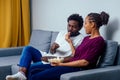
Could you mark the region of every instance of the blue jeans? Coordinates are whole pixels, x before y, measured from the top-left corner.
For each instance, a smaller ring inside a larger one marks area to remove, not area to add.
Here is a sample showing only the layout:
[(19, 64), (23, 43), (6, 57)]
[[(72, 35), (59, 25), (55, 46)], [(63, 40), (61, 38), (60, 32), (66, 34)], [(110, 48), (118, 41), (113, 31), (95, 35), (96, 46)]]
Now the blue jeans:
[[(26, 46), (23, 50), (20, 60), (19, 66), (21, 67), (25, 67), (28, 71), (27, 76), (28, 80), (60, 80), (60, 75), (65, 73), (77, 71), (83, 70), (81, 68), (69, 67), (58, 66), (56, 67), (52, 66), (49, 64), (43, 64), (41, 63), (41, 59), (40, 59), (42, 55), (41, 55), (40, 51), (30, 46)], [(30, 63), (33, 61), (33, 64)]]
[(60, 80), (61, 73), (62, 74), (70, 72), (81, 71), (82, 69), (81, 68), (73, 67), (57, 66), (56, 67), (49, 65), (51, 64), (41, 64), (38, 68), (34, 69), (31, 69), (31, 72), (29, 73), (31, 73), (28, 78), (28, 80)]
[[(32, 63), (41, 62), (41, 56), (42, 56), (39, 50), (35, 49), (35, 48), (30, 46), (26, 46), (26, 48), (25, 46), (22, 52), (22, 53), (19, 64), (20, 67), (24, 67), (28, 69), (29, 69), (30, 66), (32, 61), (34, 62)], [(40, 64), (42, 63), (37, 63), (36, 66)]]

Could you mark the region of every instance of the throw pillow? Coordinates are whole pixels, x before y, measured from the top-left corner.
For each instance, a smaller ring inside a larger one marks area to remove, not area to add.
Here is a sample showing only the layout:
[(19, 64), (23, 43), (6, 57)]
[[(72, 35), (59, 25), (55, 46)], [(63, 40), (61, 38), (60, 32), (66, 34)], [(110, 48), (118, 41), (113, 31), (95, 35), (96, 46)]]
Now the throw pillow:
[(97, 67), (104, 67), (113, 65), (115, 60), (116, 55), (118, 46), (118, 43), (115, 41), (110, 40), (106, 40), (106, 47), (105, 51), (101, 57), (100, 57)]

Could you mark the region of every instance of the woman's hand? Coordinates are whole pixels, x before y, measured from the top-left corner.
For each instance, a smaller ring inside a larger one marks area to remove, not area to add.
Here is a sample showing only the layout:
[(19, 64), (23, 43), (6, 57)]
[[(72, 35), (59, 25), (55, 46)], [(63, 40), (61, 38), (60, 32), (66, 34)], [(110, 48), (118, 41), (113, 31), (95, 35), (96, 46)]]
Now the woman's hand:
[(50, 62), (51, 66), (60, 66), (61, 62), (51, 62), (51, 64)]
[(68, 32), (65, 36), (65, 40), (69, 43), (73, 42), (72, 41), (70, 38), (70, 32)]
[(71, 48), (72, 54), (72, 58), (74, 56), (75, 52), (75, 48), (71, 39), (70, 38), (70, 34), (72, 33), (68, 32), (65, 36), (65, 39), (69, 44)]

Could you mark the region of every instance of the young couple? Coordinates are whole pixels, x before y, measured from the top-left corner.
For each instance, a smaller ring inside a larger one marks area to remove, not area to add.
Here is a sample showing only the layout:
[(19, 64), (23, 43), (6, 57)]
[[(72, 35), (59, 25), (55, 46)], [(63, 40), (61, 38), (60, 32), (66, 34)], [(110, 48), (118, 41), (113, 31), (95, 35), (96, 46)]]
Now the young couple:
[[(109, 15), (105, 12), (101, 12), (100, 14), (98, 13), (89, 13), (86, 17), (84, 23), (84, 27), (87, 35), (88, 34), (90, 35), (83, 38), (83, 37), (81, 33), (79, 33), (79, 31), (82, 27), (83, 25), (83, 21), (82, 17), (78, 14), (73, 14), (69, 16), (67, 22), (68, 22), (67, 31), (65, 32), (60, 32), (57, 37), (50, 49), (51, 53), (57, 53), (59, 56), (64, 57), (64, 61), (62, 62), (52, 62), (48, 64), (44, 64), (40, 61), (48, 61), (47, 57), (42, 56), (43, 52), (36, 49), (34, 47), (28, 46), (24, 48), (21, 56), (19, 64), (20, 68), (19, 67), (19, 72), (13, 75), (8, 75), (6, 76), (6, 80), (60, 80), (60, 78), (61, 74), (78, 71), (95, 68), (96, 66), (97, 61), (100, 55), (103, 53), (105, 45), (105, 42), (103, 38), (100, 34), (99, 30), (102, 25), (107, 25), (107, 24), (109, 20)], [(33, 61), (33, 64), (31, 64), (31, 61)]]

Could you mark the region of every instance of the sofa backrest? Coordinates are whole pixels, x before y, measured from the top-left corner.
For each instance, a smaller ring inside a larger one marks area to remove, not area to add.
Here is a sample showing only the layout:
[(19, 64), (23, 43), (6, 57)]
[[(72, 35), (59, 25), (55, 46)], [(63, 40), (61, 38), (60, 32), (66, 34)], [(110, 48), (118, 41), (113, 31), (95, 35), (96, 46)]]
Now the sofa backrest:
[[(28, 44), (38, 49), (39, 50), (40, 50), (44, 51), (49, 52), (50, 45), (54, 42), (58, 33), (58, 32), (51, 31), (39, 30), (33, 30), (32, 33), (30, 41), (30, 44)], [(101, 57), (97, 65), (99, 67), (103, 67), (115, 65), (119, 65), (120, 63), (120, 44), (118, 48), (118, 42), (110, 40), (106, 40), (106, 47), (105, 51)]]
[(114, 65), (120, 65), (120, 43), (118, 46), (117, 54), (115, 60)]
[(54, 42), (58, 33), (58, 32), (49, 31), (41, 30), (33, 30), (32, 32), (30, 41), (29, 45), (34, 47), (39, 50), (46, 51), (44, 52), (49, 52), (50, 45)]
[(52, 31), (51, 43), (52, 46), (52, 44), (55, 40), (58, 34), (58, 32)]
[(105, 51), (100, 58), (98, 63), (97, 66), (98, 67), (104, 67), (111, 66), (115, 65), (115, 60), (117, 63), (116, 59), (117, 61), (116, 57), (118, 54), (118, 42), (110, 40), (106, 40), (106, 46)]
[(30, 44), (28, 45), (35, 47), (36, 49), (48, 52), (51, 41), (51, 36), (52, 32), (51, 31), (37, 30), (33, 30), (31, 35)]

